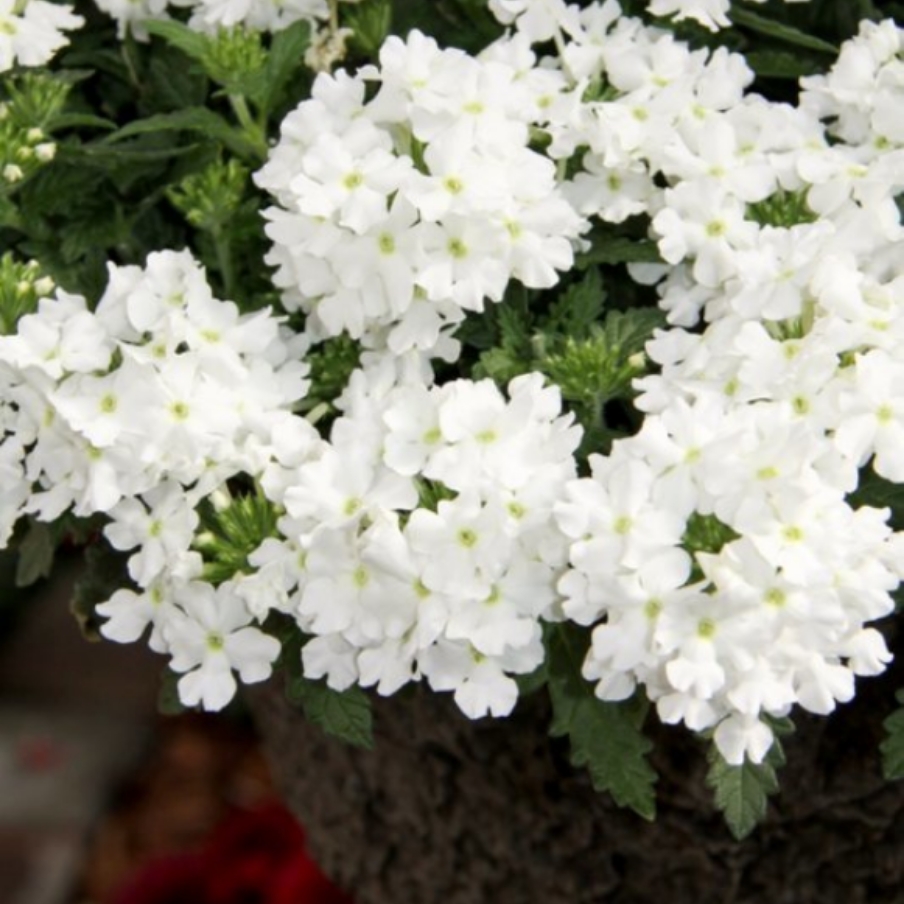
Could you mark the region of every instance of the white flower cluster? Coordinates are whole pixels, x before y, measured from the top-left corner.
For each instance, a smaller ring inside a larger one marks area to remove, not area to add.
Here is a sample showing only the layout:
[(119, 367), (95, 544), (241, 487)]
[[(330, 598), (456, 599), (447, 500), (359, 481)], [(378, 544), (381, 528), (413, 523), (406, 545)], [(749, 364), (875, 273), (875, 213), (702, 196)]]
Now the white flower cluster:
[[(616, 444), (610, 458), (592, 458), (593, 476), (573, 483), (557, 513), (561, 529), (571, 538), (571, 571), (559, 584), (567, 617), (596, 627), (584, 670), (604, 699), (622, 699), (642, 683), (663, 720), (715, 731), (715, 741), (728, 762), (761, 761), (773, 739), (762, 715), (784, 716), (794, 704), (822, 714), (854, 695), (854, 676), (881, 672), (891, 657), (879, 632), (864, 625), (893, 611), (891, 595), (904, 573), (902, 542), (887, 525), (888, 510), (853, 509), (847, 500), (868, 462), (885, 480), (904, 482), (904, 417), (902, 228), (895, 199), (904, 187), (904, 156), (899, 131), (904, 105), (900, 87), (902, 32), (892, 22), (864, 24), (828, 77), (808, 80), (799, 109), (742, 93), (752, 76), (740, 57), (689, 51), (670, 35), (615, 16), (612, 3), (575, 13), (582, 29), (561, 53), (574, 75), (607, 85), (608, 99), (585, 104), (579, 118), (552, 128), (555, 153), (589, 147), (571, 194), (582, 213), (617, 222), (632, 214), (649, 213), (665, 266), (636, 267), (635, 276), (660, 284), (661, 304), (677, 328), (661, 332), (646, 348), (662, 373), (638, 381), (646, 420), (638, 436)], [(820, 117), (832, 119), (830, 142)], [(703, 331), (687, 330), (705, 314)]]
[(72, 5), (38, 0), (0, 0), (0, 72), (8, 71), (16, 65), (27, 67), (43, 66), (51, 60), (61, 48), (68, 45), (69, 41), (64, 32), (82, 27), (84, 19), (74, 13)]
[(249, 559), (260, 568), (238, 588), (249, 598), (296, 616), (301, 631), (314, 637), (303, 646), (304, 673), (340, 690), (357, 683), (390, 695), (407, 682), (424, 677), (436, 691), (454, 691), (457, 704), (470, 717), (507, 715), (516, 703), (517, 685), (510, 676), (532, 672), (544, 659), (540, 619), (557, 617), (555, 584), (566, 562), (566, 546), (553, 521), (551, 508), (575, 470), (573, 454), (581, 435), (569, 416), (561, 416), (559, 393), (533, 374), (512, 381), (508, 401), (492, 382), (455, 381), (439, 387), (398, 383), (382, 374), (357, 370), (344, 397), (345, 414), (333, 426), (331, 437), (302, 457), (299, 443), (288, 438), (261, 479), (266, 495), (287, 512), (278, 525), (284, 539), (268, 539)]
[(169, 19), (169, 7), (191, 9), (188, 26), (198, 32), (214, 34), (219, 30), (240, 26), (256, 31), (278, 32), (301, 20), (312, 22), (326, 18), (328, 14), (328, 0), (94, 0), (96, 6), (116, 21), (119, 37), (123, 38), (127, 32), (141, 40), (147, 40), (147, 31), (141, 26), (149, 19)]
[[(565, 33), (571, 35), (576, 19), (577, 6), (567, 4), (565, 0), (489, 0), (488, 5), (490, 10), (501, 23), (513, 26), (533, 42), (545, 41)], [(676, 21), (691, 19), (713, 31), (728, 27), (732, 24), (728, 14), (731, 7), (731, 0), (647, 0), (648, 11), (655, 16), (672, 18)], [(789, 3), (804, 2), (809, 0), (784, 0)], [(750, 0), (756, 3), (763, 3), (767, 0)]]
[(189, 550), (198, 521), (194, 507), (236, 473), (256, 474), (270, 457), (271, 438), (295, 417), (289, 409), (306, 392), (305, 367), (296, 362), (298, 336), (284, 333), (269, 312), (241, 316), (234, 304), (213, 298), (202, 269), (187, 253), (164, 252), (150, 256), (146, 267), (110, 267), (109, 287), (93, 313), (82, 297), (63, 293), (40, 300), (37, 312), (21, 318), (16, 335), (0, 337), (0, 540), (4, 545), (16, 520), (25, 513), (50, 522), (69, 510), (81, 518), (102, 512), (110, 519), (104, 530), (114, 548), (137, 551), (129, 558), (129, 574), (143, 592), (121, 591), (99, 611), (110, 618), (104, 632), (116, 640), (136, 640), (149, 622), (155, 627), (150, 646), (173, 654), (173, 669), (189, 672), (179, 686), (184, 700), (217, 708), (235, 691), (230, 667), (238, 668), (246, 682), (267, 676), (280, 644), (249, 625), (253, 617), (225, 583), (216, 589), (201, 581), (202, 557)]
[[(501, 43), (480, 59), (454, 49), (441, 50), (433, 40), (415, 31), (405, 41), (391, 36), (380, 51), (380, 69), (369, 68), (353, 78), (344, 73), (318, 76), (311, 96), (283, 121), (281, 138), (256, 182), (275, 196), (280, 205), (265, 211), (274, 248), (269, 256), (287, 309), (305, 311), (309, 331), (318, 339), (346, 332), (369, 347), (399, 354), (414, 350), (453, 359), (458, 351), (447, 335), (469, 311), (481, 311), (487, 299), (498, 303), (512, 277), (533, 288), (550, 288), (573, 262), (573, 246), (585, 224), (561, 194), (554, 162), (529, 147), (533, 126), (547, 121), (547, 109), (567, 84), (562, 73), (533, 67), (536, 60), (523, 42)], [(365, 99), (369, 83), (379, 88), (372, 100)]]
[[(518, 697), (515, 678), (543, 663), (542, 622), (568, 618), (593, 630), (584, 672), (602, 699), (623, 700), (641, 686), (665, 721), (709, 731), (728, 762), (761, 761), (773, 741), (768, 721), (798, 706), (822, 714), (854, 695), (855, 676), (882, 672), (891, 656), (872, 622), (894, 610), (891, 595), (904, 576), (904, 539), (887, 526), (889, 513), (851, 500), (866, 467), (893, 484), (904, 482), (904, 233), (896, 200), (904, 188), (904, 33), (891, 22), (864, 24), (826, 77), (807, 79), (797, 108), (744, 93), (754, 76), (740, 55), (687, 48), (670, 33), (622, 15), (615, 0), (584, 7), (500, 0), (496, 5), (521, 31), (474, 58), (418, 34), (386, 40), (377, 69), (317, 78), (312, 98), (288, 116), (258, 182), (278, 199), (266, 213), (276, 277), (287, 307), (307, 314), (307, 332), (290, 341), (269, 313), (245, 316), (214, 298), (189, 256), (163, 252), (139, 268), (116, 268), (96, 313), (62, 292), (0, 342), (0, 534), (5, 540), (19, 515), (106, 514), (108, 541), (126, 552), (138, 591), (122, 590), (100, 608), (108, 637), (134, 641), (150, 624), (152, 648), (171, 654), (183, 702), (218, 709), (235, 691), (234, 669), (247, 682), (267, 676), (280, 645), (256, 626), (275, 613), (293, 618), (304, 635), (303, 671), (339, 690), (358, 683), (388, 695), (414, 679), (449, 692), (469, 717), (508, 714)], [(510, 280), (549, 289), (569, 266), (590, 217), (616, 223), (644, 214), (664, 264), (635, 266), (631, 273), (656, 288), (670, 323), (646, 347), (659, 372), (637, 382), (644, 426), (577, 478), (578, 428), (537, 373), (516, 378), (505, 396), (491, 383), (457, 380), (435, 385), (429, 358), (456, 359), (455, 330), (467, 313), (501, 300)], [(220, 583), (205, 581), (203, 507), (230, 508), (224, 482), (240, 473), (252, 479), (276, 526)], [(327, 440), (290, 409), (306, 390), (300, 358), (310, 343), (344, 333), (365, 348)], [(538, 63), (529, 45), (555, 38), (560, 57)]]

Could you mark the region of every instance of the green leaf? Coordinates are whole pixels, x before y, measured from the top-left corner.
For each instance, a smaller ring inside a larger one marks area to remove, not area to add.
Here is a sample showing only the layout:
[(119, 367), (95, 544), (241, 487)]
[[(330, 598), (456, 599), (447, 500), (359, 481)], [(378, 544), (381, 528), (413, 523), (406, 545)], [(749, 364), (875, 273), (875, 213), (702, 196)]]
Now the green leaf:
[(632, 702), (608, 702), (596, 698), (592, 687), (580, 674), (589, 641), (587, 632), (573, 625), (559, 624), (550, 628), (547, 634), (548, 654), (548, 682), (554, 717), (549, 732), (554, 736), (566, 736), (570, 740), (573, 764), (588, 768), (594, 787), (600, 791), (608, 791), (619, 806), (629, 807), (645, 819), (652, 820), (655, 815), (655, 773), (645, 758), (653, 744), (640, 732), (644, 711)]
[(785, 43), (800, 47), (836, 55), (839, 51), (837, 46), (786, 24), (773, 20), (754, 12), (735, 3), (732, 7), (729, 16), (734, 23), (742, 27)]
[(53, 531), (49, 525), (31, 519), (24, 537), (18, 548), (18, 560), (16, 572), (16, 587), (26, 587), (49, 575), (53, 564), (56, 544)]
[(152, 35), (160, 37), (170, 45), (177, 48), (193, 59), (202, 60), (209, 47), (210, 39), (204, 35), (175, 20), (151, 20), (143, 21), (142, 26)]
[(351, 5), (344, 11), (343, 23), (353, 31), (352, 42), (366, 56), (376, 57), (382, 44), (390, 31), (392, 22), (392, 3), (388, 0), (366, 0), (356, 5)]
[(228, 121), (211, 110), (203, 107), (190, 107), (170, 113), (162, 113), (131, 122), (103, 140), (108, 144), (115, 144), (125, 139), (144, 134), (157, 134), (167, 131), (194, 131), (215, 139), (238, 155), (255, 155), (254, 147), (239, 130), (230, 125)]
[(162, 715), (173, 716), (186, 712), (187, 708), (181, 701), (178, 691), (178, 682), (181, 676), (166, 667), (161, 674), (161, 681), (157, 698), (157, 710)]
[(328, 734), (359, 748), (372, 749), (373, 743), (372, 713), (370, 699), (360, 687), (354, 686), (342, 692), (335, 691), (322, 682), (301, 678), (290, 679), (287, 685), (287, 695), (291, 703), (301, 706), (306, 718), (323, 729)]
[(893, 483), (877, 475), (872, 468), (868, 466), (860, 471), (859, 487), (850, 495), (848, 500), (852, 507), (868, 506), (876, 508), (889, 508), (891, 512), (890, 524), (896, 530), (904, 529), (904, 484)]
[(635, 240), (622, 236), (611, 236), (607, 235), (593, 241), (592, 245), (588, 250), (576, 255), (575, 266), (580, 269), (584, 269), (594, 264), (613, 265), (627, 263), (662, 263), (656, 243), (651, 240)]
[(627, 357), (642, 351), (656, 328), (665, 326), (666, 322), (663, 312), (656, 308), (632, 308), (625, 311), (610, 311), (603, 324), (603, 329), (610, 350)]
[(279, 102), (280, 96), (293, 77), (304, 66), (304, 55), (310, 43), (310, 26), (308, 22), (301, 20), (274, 35), (267, 58), (263, 91), (260, 98), (260, 106), (266, 112), (273, 110)]
[(527, 290), (514, 284), (506, 293), (503, 303), (495, 309), (500, 333), (500, 346), (515, 355), (529, 360), (531, 356), (531, 318)]
[(885, 779), (890, 781), (904, 779), (904, 690), (899, 690), (896, 695), (896, 700), (902, 705), (882, 722), (887, 735), (880, 745), (883, 772)]
[(745, 57), (748, 64), (757, 76), (769, 78), (796, 79), (818, 73), (823, 69), (819, 62), (805, 55), (801, 55), (792, 51), (774, 50), (761, 50), (748, 52)]
[(709, 753), (710, 766), (706, 781), (708, 786), (714, 790), (714, 801), (717, 808), (722, 812), (729, 829), (737, 841), (747, 837), (766, 816), (769, 797), (780, 789), (775, 770), (785, 763), (784, 753), (777, 735), (772, 747), (761, 765), (745, 761), (740, 767), (727, 764), (713, 743)]
[(63, 113), (56, 116), (48, 122), (47, 129), (50, 133), (65, 129), (79, 127), (112, 130), (117, 128), (116, 123), (108, 119), (91, 114), (79, 113)]
[(600, 320), (603, 312), (606, 295), (601, 275), (596, 267), (588, 269), (583, 279), (568, 288), (551, 307), (547, 324), (544, 325), (544, 331), (560, 332), (576, 340), (587, 338), (592, 326)]
[(127, 164), (131, 166), (160, 162), (191, 153), (197, 149), (197, 145), (189, 145), (161, 147), (149, 146), (137, 138), (127, 143), (101, 144), (86, 145), (81, 148), (82, 162), (87, 165), (100, 167), (108, 171), (120, 165)]
[(535, 693), (548, 684), (548, 670), (547, 663), (544, 662), (533, 671), (527, 674), (515, 675), (514, 678), (518, 687), (518, 693), (520, 699)]
[(74, 586), (70, 609), (84, 636), (90, 640), (98, 640), (100, 621), (94, 612), (97, 605), (106, 601), (120, 588), (134, 586), (129, 577), (127, 567), (128, 555), (113, 549), (105, 539), (89, 544), (84, 553), (85, 567)]
[(185, 55), (175, 48), (165, 47), (160, 49), (152, 58), (142, 82), (140, 115), (179, 110), (188, 107), (204, 105), (207, 101), (209, 82), (201, 66), (186, 61)]

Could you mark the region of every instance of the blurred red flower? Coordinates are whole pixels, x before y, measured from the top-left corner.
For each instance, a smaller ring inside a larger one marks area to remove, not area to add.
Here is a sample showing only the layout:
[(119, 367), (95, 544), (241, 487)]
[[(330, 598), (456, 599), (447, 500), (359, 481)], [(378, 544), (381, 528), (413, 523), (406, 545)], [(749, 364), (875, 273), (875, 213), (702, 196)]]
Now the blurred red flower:
[(288, 811), (276, 802), (250, 810), (237, 811), (215, 830), (199, 851), (155, 859), (137, 872), (113, 898), (112, 904), (352, 904), (352, 899), (330, 882), (306, 853), (303, 831)]

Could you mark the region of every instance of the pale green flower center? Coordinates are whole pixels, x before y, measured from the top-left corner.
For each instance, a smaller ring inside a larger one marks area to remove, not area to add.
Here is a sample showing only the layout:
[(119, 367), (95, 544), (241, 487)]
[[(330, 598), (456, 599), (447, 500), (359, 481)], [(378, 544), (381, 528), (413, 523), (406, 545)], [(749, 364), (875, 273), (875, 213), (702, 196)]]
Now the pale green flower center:
[(703, 639), (710, 639), (715, 635), (717, 626), (714, 620), (708, 617), (704, 617), (698, 622), (697, 631), (698, 636)]

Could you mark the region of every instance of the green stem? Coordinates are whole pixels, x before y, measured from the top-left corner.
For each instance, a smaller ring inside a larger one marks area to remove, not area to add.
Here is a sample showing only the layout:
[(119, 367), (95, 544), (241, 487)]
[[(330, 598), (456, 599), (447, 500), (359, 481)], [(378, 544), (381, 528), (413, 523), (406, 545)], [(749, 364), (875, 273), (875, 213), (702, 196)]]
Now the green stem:
[(121, 43), (121, 55), (125, 64), (129, 77), (130, 82), (135, 89), (141, 91), (141, 82), (134, 64), (131, 51), (134, 44), (134, 39), (128, 33), (125, 40)]
[(211, 232), (218, 266), (223, 284), (224, 293), (227, 300), (234, 300), (234, 274), (229, 237), (218, 227)]
[(261, 160), (265, 160), (269, 152), (264, 130), (260, 124), (256, 122), (243, 95), (230, 93), (228, 96), (231, 107), (249, 143)]

